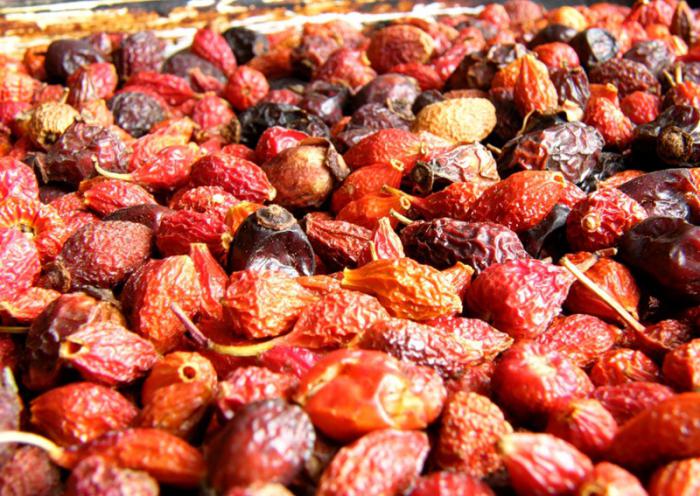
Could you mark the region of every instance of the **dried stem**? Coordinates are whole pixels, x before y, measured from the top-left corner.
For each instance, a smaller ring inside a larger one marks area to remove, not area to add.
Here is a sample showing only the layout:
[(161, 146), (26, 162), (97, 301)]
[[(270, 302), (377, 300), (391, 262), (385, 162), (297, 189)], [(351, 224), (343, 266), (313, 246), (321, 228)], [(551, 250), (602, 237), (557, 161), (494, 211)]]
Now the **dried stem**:
[(587, 288), (607, 304), (633, 329), (639, 332), (643, 332), (646, 328), (637, 320), (611, 295), (588, 277), (574, 264), (565, 256), (560, 260), (560, 264), (568, 270)]
[(37, 447), (47, 452), (52, 461), (60, 465), (60, 461), (64, 455), (64, 449), (54, 443), (45, 437), (32, 433), (20, 431), (15, 431), (9, 430), (7, 431), (0, 431), (0, 444), (15, 443), (26, 444)]
[(29, 331), (30, 327), (26, 326), (0, 326), (0, 333), (13, 334), (25, 334)]
[(242, 345), (224, 345), (215, 342), (206, 337), (198, 327), (187, 315), (177, 303), (171, 303), (170, 307), (173, 312), (183, 324), (197, 345), (224, 355), (242, 357), (255, 356), (265, 352), (284, 341), (285, 336), (276, 337), (264, 342)]
[(94, 162), (94, 167), (97, 173), (102, 176), (110, 179), (114, 179), (128, 181), (132, 181), (132, 175), (128, 173), (120, 173), (106, 170), (102, 168), (96, 160)]
[(408, 225), (414, 222), (413, 220), (401, 214), (394, 209), (390, 209), (389, 214), (403, 224)]

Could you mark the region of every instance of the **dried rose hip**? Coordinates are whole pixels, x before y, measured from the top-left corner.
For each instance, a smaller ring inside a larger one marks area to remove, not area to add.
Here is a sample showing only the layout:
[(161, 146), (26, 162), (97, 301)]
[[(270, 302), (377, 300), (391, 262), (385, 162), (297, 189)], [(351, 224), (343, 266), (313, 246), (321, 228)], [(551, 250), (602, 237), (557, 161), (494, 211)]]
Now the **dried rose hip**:
[[(590, 268), (584, 272), (586, 276), (609, 294), (613, 295), (618, 302), (627, 311), (636, 316), (640, 298), (640, 291), (631, 273), (627, 267), (620, 263), (608, 258), (599, 258)], [(565, 308), (571, 312), (593, 315), (610, 322), (618, 322), (624, 324), (619, 315), (613, 309), (579, 281), (575, 281), (571, 288), (565, 302)]]
[(178, 345), (186, 329), (171, 309), (171, 305), (176, 304), (188, 315), (193, 315), (199, 308), (200, 288), (194, 264), (187, 255), (169, 257), (161, 260), (152, 260), (143, 265), (128, 278), (122, 293), (122, 305), (130, 319), (133, 330), (153, 342), (159, 352), (169, 351)]
[(655, 382), (659, 380), (660, 376), (660, 371), (658, 366), (648, 357), (640, 351), (623, 348), (618, 348), (607, 352), (601, 356), (591, 369), (590, 377), (597, 386), (608, 385), (616, 385), (628, 382), (642, 381), (643, 382)]
[(245, 218), (237, 229), (229, 251), (227, 267), (230, 271), (251, 270), (260, 271), (273, 270), (285, 272), (291, 275), (310, 275), (315, 272), (316, 264), (314, 252), (308, 238), (293, 215), (287, 210), (277, 205), (271, 205), (257, 209)]
[(116, 495), (129, 494), (138, 494), (142, 496), (159, 496), (159, 486), (155, 479), (144, 472), (120, 468), (103, 457), (95, 456), (86, 458), (76, 465), (66, 483), (65, 496), (88, 496), (96, 494), (112, 494)]
[(558, 313), (574, 280), (573, 276), (564, 269), (542, 261), (533, 259), (520, 259), (490, 266), (477, 277), (469, 288), (466, 299), (469, 309), (501, 331), (506, 332), (515, 338), (534, 337), (544, 332), (551, 321)]
[(577, 495), (610, 495), (618, 493), (633, 496), (647, 496), (647, 492), (636, 477), (622, 468), (609, 462), (600, 462), (594, 466), (593, 471), (586, 476), (579, 487)]
[(113, 55), (115, 65), (119, 74), (122, 79), (127, 79), (134, 74), (145, 71), (159, 71), (165, 58), (165, 42), (160, 39), (151, 31), (144, 31), (131, 34), (121, 41), (120, 45)]
[(39, 431), (44, 433), (56, 443), (65, 446), (87, 442), (92, 440), (111, 430), (119, 430), (128, 426), (134, 419), (138, 412), (137, 408), (119, 393), (107, 387), (87, 382), (79, 382), (52, 389), (34, 399), (30, 404), (31, 422)]
[(410, 224), (401, 231), (401, 240), (407, 254), (414, 259), (441, 269), (449, 268), (459, 261), (474, 268), (477, 274), (492, 265), (522, 258), (529, 258), (516, 234), (504, 226), (489, 222), (465, 222), (444, 218), (428, 221), (416, 221)]
[(199, 353), (178, 351), (165, 355), (154, 365), (144, 383), (141, 392), (141, 399), (143, 404), (150, 404), (159, 389), (182, 383), (199, 382), (205, 384), (210, 391), (214, 391), (217, 383), (216, 372), (211, 362)]
[(213, 398), (213, 392), (207, 383), (198, 381), (193, 381), (182, 383), (176, 383), (158, 388), (143, 408), (135, 422), (139, 427), (156, 428), (186, 439), (190, 438), (204, 417)]
[(441, 471), (422, 476), (417, 480), (408, 496), (444, 496), (456, 494), (461, 494), (475, 496), (491, 496), (494, 494), (487, 484), (479, 480), (464, 473), (447, 471)]
[(395, 317), (422, 320), (444, 316), (448, 316), (461, 312), (462, 307), (461, 300), (445, 276), (436, 269), (427, 265), (423, 265), (409, 258), (375, 260), (357, 269), (344, 269), (341, 284), (344, 288), (357, 290), (375, 296), (386, 309)]
[(544, 350), (541, 345), (525, 341), (515, 345), (506, 351), (497, 366), (491, 382), (500, 404), (511, 414), (522, 419), (544, 420), (541, 416), (552, 411), (560, 400), (586, 397), (593, 391), (594, 387), (587, 375), (561, 352)]
[(496, 446), (501, 437), (512, 432), (512, 427), (505, 419), (501, 410), (487, 398), (475, 393), (459, 392), (449, 398), (442, 415), (436, 450), (436, 461), (441, 468), (466, 473), (476, 478), (482, 478), (498, 472), (503, 468), (503, 462)]
[(279, 398), (289, 400), (298, 385), (298, 381), (292, 374), (272, 372), (269, 368), (254, 366), (236, 368), (227, 378), (219, 383), (215, 400), (218, 417), (223, 421), (229, 421), (244, 405), (265, 400)]
[(11, 300), (33, 285), (41, 270), (41, 265), (38, 251), (34, 243), (18, 230), (4, 227), (0, 227), (0, 256), (3, 261), (0, 271), (0, 301)]
[(437, 417), (444, 401), (445, 391), (440, 378), (432, 369), (401, 362), (382, 352), (361, 350), (339, 350), (325, 355), (303, 378), (294, 399), (302, 405), (318, 429), (335, 440), (350, 440), (374, 430), (389, 428), (410, 429), (425, 427)]
[(101, 322), (112, 322), (124, 325), (124, 318), (113, 304), (98, 300), (84, 293), (77, 292), (62, 295), (47, 306), (44, 310), (31, 324), (26, 342), (26, 352), (27, 366), (25, 370), (24, 381), (25, 385), (31, 389), (45, 389), (54, 385), (57, 379), (62, 365), (59, 361), (59, 346), (66, 337), (80, 330), (83, 325)]
[(653, 475), (649, 485), (649, 494), (656, 496), (675, 495), (673, 494), (683, 495), (697, 493), (700, 489), (700, 459), (696, 458), (689, 458), (689, 459), (673, 462), (659, 469)]
[(700, 387), (700, 340), (695, 339), (680, 346), (679, 346), (665, 356), (663, 363), (663, 374), (666, 381), (677, 389), (683, 391), (697, 391)]
[(317, 496), (330, 496), (343, 493), (348, 496), (358, 496), (376, 491), (380, 494), (400, 494), (411, 486), (419, 476), (429, 449), (428, 437), (423, 433), (414, 431), (401, 431), (389, 429), (372, 432), (342, 448), (324, 471), (318, 486)]
[(242, 66), (235, 70), (230, 77), (228, 83), (223, 92), (223, 96), (230, 102), (234, 109), (241, 111), (248, 109), (261, 101), (266, 96), (269, 91), (269, 86), (266, 78), (264, 74), (257, 70), (247, 66)]
[(286, 208), (295, 209), (318, 207), (326, 200), (336, 184), (340, 183), (348, 176), (350, 172), (342, 156), (338, 153), (330, 142), (323, 142), (319, 145), (305, 144), (284, 150), (275, 157), (262, 164), (262, 168), (277, 193), (275, 197), (276, 202)]
[(49, 150), (46, 159), (45, 171), (49, 180), (67, 182), (77, 186), (82, 180), (90, 178), (96, 175), (95, 162), (103, 169), (118, 172), (125, 172), (129, 158), (126, 147), (122, 139), (110, 129), (77, 121), (67, 129)]
[[(638, 414), (624, 424), (618, 431), (608, 452), (609, 459), (623, 466), (633, 468), (642, 468), (654, 466), (665, 461), (698, 456), (699, 452), (697, 440), (700, 433), (696, 420), (700, 406), (700, 393), (682, 393), (659, 403)], [(654, 432), (655, 436), (649, 436), (648, 432)]]
[(152, 367), (157, 360), (158, 356), (152, 343), (129, 331), (121, 325), (111, 322), (100, 322), (100, 323), (82, 325), (79, 330), (66, 337), (59, 348), (59, 356), (65, 363), (78, 371), (84, 379), (112, 386), (116, 386), (130, 383), (142, 376)]
[(152, 241), (152, 231), (145, 226), (131, 222), (113, 221), (89, 224), (79, 229), (67, 240), (62, 249), (59, 258), (69, 275), (70, 285), (75, 288), (86, 286), (93, 286), (111, 288), (122, 282), (134, 271), (146, 263), (151, 253)]
[(223, 428), (206, 448), (206, 455), (209, 468), (209, 482), (213, 488), (223, 493), (233, 486), (243, 486), (257, 482), (278, 482), (282, 484), (288, 484), (293, 481), (311, 454), (315, 438), (312, 422), (302, 409), (297, 406), (288, 404), (281, 400), (268, 400), (250, 404), (242, 408)]
[(14, 451), (11, 458), (0, 467), (0, 487), (5, 494), (12, 495), (42, 495), (59, 494), (61, 490), (61, 480), (59, 471), (50, 458), (43, 450), (32, 446), (23, 446)]
[(430, 58), (434, 49), (434, 41), (428, 34), (416, 27), (408, 25), (393, 25), (380, 30), (373, 35), (367, 50), (367, 56), (376, 70), (381, 73), (388, 72), (393, 66), (404, 63), (415, 62), (424, 63)]
[(499, 447), (513, 486), (519, 494), (529, 494), (534, 496), (572, 493), (590, 473), (593, 469), (593, 465), (589, 458), (565, 441), (548, 434), (514, 433), (505, 436), (499, 443)]
[(565, 440), (590, 457), (597, 458), (603, 456), (610, 445), (617, 430), (617, 423), (611, 413), (606, 410), (601, 403), (593, 399), (577, 399), (563, 402), (556, 406), (549, 416), (546, 432)]
[(219, 186), (239, 199), (260, 202), (274, 199), (276, 192), (263, 171), (255, 164), (247, 160), (223, 153), (216, 153), (201, 158), (192, 165), (190, 179), (192, 186)]

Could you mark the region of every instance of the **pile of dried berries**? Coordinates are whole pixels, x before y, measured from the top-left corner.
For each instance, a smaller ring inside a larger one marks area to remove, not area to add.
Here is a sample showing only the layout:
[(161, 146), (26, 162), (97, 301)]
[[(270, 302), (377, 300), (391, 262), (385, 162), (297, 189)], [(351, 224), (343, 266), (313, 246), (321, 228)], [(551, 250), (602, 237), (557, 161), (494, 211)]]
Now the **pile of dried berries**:
[(0, 57), (0, 494), (77, 496), (170, 494), (366, 496), (515, 495), (687, 495), (700, 493), (700, 295), (700, 17), (682, 0), (642, 0), (629, 7), (606, 4), (545, 10), (530, 0), (487, 5), (479, 13), (428, 20), (409, 18), (361, 28), (337, 20), (265, 35), (243, 28), (198, 30), (190, 47), (165, 59), (164, 43), (153, 33), (103, 33), (27, 51), (23, 61)]

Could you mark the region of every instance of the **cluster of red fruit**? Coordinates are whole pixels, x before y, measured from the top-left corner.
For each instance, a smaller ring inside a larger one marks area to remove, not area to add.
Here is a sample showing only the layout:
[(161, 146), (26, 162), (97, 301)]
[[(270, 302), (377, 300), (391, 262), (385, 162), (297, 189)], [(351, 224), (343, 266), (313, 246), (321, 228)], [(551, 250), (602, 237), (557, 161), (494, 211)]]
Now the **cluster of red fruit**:
[(606, 4), (545, 10), (531, 0), (509, 0), (472, 13), (429, 20), (410, 18), (357, 28), (339, 20), (265, 35), (245, 28), (199, 29), (190, 47), (165, 58), (163, 42), (153, 33), (99, 33), (27, 50), (23, 60), (0, 57), (0, 495), (148, 495), (203, 492), (228, 496), (579, 495), (673, 496), (700, 494), (700, 392), (700, 246), (700, 50), (697, 15), (683, 0), (642, 0), (629, 7)]

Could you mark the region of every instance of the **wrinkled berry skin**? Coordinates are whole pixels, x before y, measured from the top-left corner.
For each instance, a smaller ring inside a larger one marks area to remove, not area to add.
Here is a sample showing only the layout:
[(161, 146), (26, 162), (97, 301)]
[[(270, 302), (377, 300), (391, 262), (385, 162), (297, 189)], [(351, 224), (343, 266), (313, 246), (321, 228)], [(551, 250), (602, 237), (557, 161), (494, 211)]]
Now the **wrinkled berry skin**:
[(233, 27), (221, 33), (231, 48), (239, 65), (243, 65), (250, 61), (254, 57), (266, 53), (269, 48), (269, 43), (266, 36), (258, 32), (242, 27)]
[(604, 139), (596, 129), (579, 122), (572, 122), (558, 125), (541, 130), (534, 131), (516, 138), (506, 144), (498, 161), (498, 173), (503, 177), (519, 170), (549, 170), (562, 173), (567, 180), (575, 184), (582, 183), (592, 172), (598, 161), (598, 157), (604, 146)]
[(96, 172), (94, 167), (95, 161), (104, 169), (116, 172), (126, 172), (129, 159), (129, 153), (122, 139), (109, 129), (77, 121), (68, 128), (49, 150), (43, 167), (47, 177), (51, 181), (63, 182), (78, 186), (81, 181), (95, 176)]
[(229, 272), (247, 269), (260, 270), (281, 270), (296, 275), (312, 275), (315, 270), (315, 261), (313, 249), (306, 235), (292, 214), (278, 205), (273, 205), (261, 209), (248, 216), (238, 229), (234, 238), (229, 252), (228, 265)]
[(700, 301), (700, 228), (681, 219), (665, 217), (651, 217), (639, 223), (625, 234), (619, 243), (620, 257), (625, 263), (650, 277), (654, 282), (671, 292), (695, 302)]
[(110, 100), (109, 106), (114, 116), (115, 123), (136, 138), (143, 136), (148, 133), (153, 126), (165, 119), (165, 110), (157, 100), (149, 95), (138, 92), (125, 92), (117, 95)]
[(227, 77), (212, 63), (187, 50), (183, 50), (174, 54), (167, 59), (163, 65), (163, 73), (172, 74), (186, 79), (194, 89), (200, 89), (193, 74), (199, 72), (204, 76), (210, 78), (219, 83), (220, 83), (222, 90), (227, 81)]
[(277, 482), (288, 485), (300, 471), (312, 452), (315, 439), (314, 429), (309, 418), (300, 407), (290, 405), (282, 400), (267, 400), (246, 405), (226, 425), (208, 447), (206, 456), (209, 467), (209, 481), (212, 487), (224, 494), (227, 489), (239, 485), (243, 486), (257, 482)]
[(624, 193), (638, 202), (646, 211), (649, 216), (673, 217), (686, 220), (693, 223), (700, 221), (700, 202), (696, 184), (692, 173), (687, 169), (664, 169), (645, 174), (628, 181), (617, 187)]
[(576, 35), (570, 42), (571, 46), (575, 49), (579, 58), (581, 65), (588, 69), (593, 67), (614, 57), (619, 50), (619, 46), (614, 36), (609, 32), (600, 28), (589, 28)]
[(412, 77), (396, 74), (385, 74), (377, 77), (363, 87), (353, 98), (350, 106), (352, 110), (356, 110), (367, 104), (374, 103), (379, 103), (390, 108), (410, 110), (414, 102), (420, 93), (420, 89), (416, 80)]
[(241, 128), (241, 143), (254, 149), (260, 137), (265, 130), (274, 126), (279, 126), (304, 132), (311, 136), (322, 137), (330, 137), (330, 132), (327, 126), (318, 116), (310, 114), (294, 105), (262, 102), (247, 109), (238, 116)]
[(72, 288), (88, 286), (111, 288), (124, 281), (128, 275), (147, 261), (151, 253), (152, 242), (152, 231), (144, 225), (129, 222), (114, 221), (87, 224), (79, 229), (67, 240), (62, 249), (60, 258), (70, 273)]
[(93, 63), (104, 62), (104, 58), (89, 42), (82, 40), (63, 39), (52, 42), (48, 48), (45, 61), (45, 65), (46, 73), (50, 83), (63, 83), (76, 70), (81, 67)]
[(114, 63), (121, 78), (124, 80), (139, 72), (150, 71), (158, 72), (163, 64), (165, 51), (165, 42), (157, 37), (153, 32), (147, 31), (145, 32), (139, 32), (129, 35), (121, 44), (119, 48), (114, 55)]
[(401, 231), (401, 240), (408, 256), (439, 269), (446, 269), (460, 262), (470, 265), (478, 273), (493, 264), (529, 257), (518, 237), (513, 231), (499, 224), (488, 222), (464, 222), (446, 218), (427, 221), (415, 221)]
[(66, 483), (66, 490), (63, 496), (93, 496), (99, 494), (114, 496), (120, 496), (129, 494), (143, 496), (159, 496), (159, 484), (150, 476), (144, 472), (120, 468), (103, 457), (93, 456), (83, 460), (73, 469), (69, 478)]

